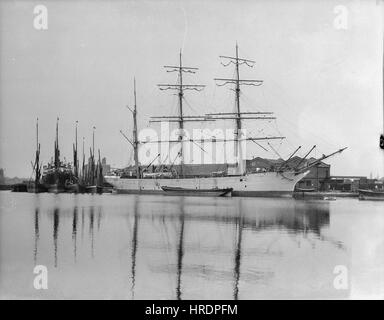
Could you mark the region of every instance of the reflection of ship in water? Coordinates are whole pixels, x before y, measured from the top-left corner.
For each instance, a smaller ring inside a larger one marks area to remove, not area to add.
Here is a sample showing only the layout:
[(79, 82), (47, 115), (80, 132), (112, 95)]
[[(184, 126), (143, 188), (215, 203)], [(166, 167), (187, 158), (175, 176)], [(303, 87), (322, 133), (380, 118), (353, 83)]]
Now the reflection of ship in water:
[[(234, 300), (241, 298), (242, 286), (254, 277), (268, 277), (268, 272), (261, 271), (255, 275), (248, 271), (247, 262), (252, 255), (271, 246), (267, 243), (260, 247), (251, 240), (255, 236), (278, 230), (279, 235), (283, 232), (289, 235), (293, 235), (292, 240), (296, 243), (297, 237), (312, 244), (314, 240), (328, 243), (338, 249), (344, 249), (343, 243), (324, 235), (323, 229), (328, 227), (330, 223), (329, 202), (301, 202), (284, 200), (265, 203), (261, 198), (256, 207), (254, 199), (240, 198), (210, 198), (200, 199), (185, 197), (167, 198), (167, 204), (155, 197), (149, 197), (142, 201), (141, 196), (133, 195), (129, 200), (129, 218), (134, 221), (129, 233), (131, 294), (133, 300), (138, 287), (142, 288), (141, 281), (148, 282), (148, 276), (155, 276), (159, 273), (169, 274), (172, 285), (172, 296), (177, 299), (185, 299), (189, 292), (191, 281), (197, 277), (211, 276), (231, 283), (229, 289)], [(84, 251), (76, 248), (81, 244), (78, 240), (79, 231), (88, 233), (87, 258), (95, 258), (95, 232), (99, 232), (102, 219), (102, 208), (92, 205), (79, 208), (76, 202), (68, 215), (60, 205), (50, 211), (53, 245), (54, 266), (58, 268), (60, 261), (59, 250), (61, 241), (67, 237), (59, 236), (59, 232), (66, 230), (65, 224), (70, 225), (70, 229), (73, 249), (73, 262), (77, 264), (77, 260)], [(138, 252), (142, 251), (148, 257), (153, 256), (147, 252), (155, 248), (160, 260), (146, 261), (152, 273), (139, 272), (139, 278), (137, 270), (146, 270), (137, 263)], [(36, 208), (34, 218), (35, 245), (33, 254), (36, 261), (39, 238), (42, 231), (39, 227), (41, 223), (41, 212)], [(225, 238), (218, 248), (212, 239), (221, 234), (220, 230), (211, 239), (212, 228), (225, 228)], [(159, 238), (148, 232), (148, 228), (158, 229), (159, 223), (162, 234), (166, 233), (169, 243), (164, 246)], [(206, 254), (214, 255), (223, 260), (219, 263), (215, 262), (211, 265), (204, 258)], [(203, 239), (197, 235), (202, 228), (206, 230)], [(169, 234), (168, 230), (175, 230), (175, 234)], [(169, 260), (164, 264), (164, 258)], [(164, 251), (171, 250), (164, 255)], [(143, 237), (139, 233), (145, 233)]]
[(180, 211), (179, 215), (180, 225), (179, 238), (177, 250), (177, 279), (176, 296), (178, 300), (181, 300), (181, 281), (182, 269), (183, 265), (182, 264), (184, 252), (184, 231), (185, 219), (184, 202), (184, 198), (180, 198)]
[(58, 265), (58, 241), (59, 225), (60, 221), (58, 220), (60, 219), (59, 214), (59, 209), (57, 208), (54, 209), (53, 218), (53, 234), (54, 252), (54, 266), (57, 267)]
[[(59, 234), (61, 230), (60, 224), (63, 224), (62, 219), (64, 214), (64, 220), (69, 217), (60, 208), (60, 206), (56, 206), (52, 211), (48, 211), (49, 217), (51, 220), (51, 227), (50, 231), (52, 235), (53, 249), (53, 264), (56, 269), (59, 265), (60, 260), (59, 253)], [(74, 205), (71, 217), (71, 235), (73, 250), (73, 260), (76, 264), (78, 254), (77, 249), (79, 228), (81, 228), (81, 240), (83, 240), (86, 215), (83, 206), (81, 213), (81, 219), (79, 222), (79, 209), (77, 205)], [(41, 211), (37, 205), (34, 212), (34, 241), (33, 256), (34, 264), (36, 264), (38, 259), (40, 234), (41, 234), (40, 225), (41, 227)], [(95, 236), (94, 232), (95, 216), (95, 208), (91, 206), (88, 212), (88, 219), (89, 223), (88, 228), (90, 255), (93, 259), (95, 255)], [(100, 206), (99, 208), (97, 218), (97, 231), (100, 230), (102, 214)]]
[(35, 235), (34, 244), (34, 252), (33, 250), (34, 265), (36, 265), (38, 250), (38, 242), (40, 237), (39, 224), (39, 209), (40, 208), (36, 207), (34, 215), (34, 237)]
[(237, 233), (236, 242), (236, 246), (234, 260), (234, 277), (235, 279), (233, 293), (234, 300), (238, 300), (239, 286), (240, 275), (241, 255), (242, 236), (243, 234), (243, 223), (242, 216), (240, 215), (236, 224)]
[[(272, 210), (267, 209), (262, 212), (255, 212), (254, 204), (240, 199), (228, 207), (228, 202), (216, 201), (207, 205), (198, 205), (194, 202), (190, 202), (190, 198), (179, 197), (172, 205), (167, 207), (167, 212), (154, 214), (149, 216), (141, 215), (140, 218), (163, 221), (167, 221), (178, 225), (178, 235), (175, 240), (177, 257), (175, 273), (176, 279), (176, 299), (182, 299), (182, 293), (186, 291), (185, 284), (183, 281), (183, 274), (196, 273), (196, 268), (189, 266), (187, 268), (183, 267), (184, 258), (188, 253), (188, 247), (191, 251), (191, 246), (185, 246), (186, 239), (185, 229), (187, 224), (189, 230), (194, 228), (191, 225), (203, 223), (205, 225), (208, 223), (232, 225), (235, 232), (233, 236), (234, 240), (232, 267), (233, 286), (232, 290), (234, 299), (237, 300), (239, 296), (241, 276), (241, 266), (244, 242), (244, 231), (261, 232), (266, 230), (279, 229), (286, 229), (288, 233), (307, 235), (311, 233), (320, 241), (327, 241), (339, 249), (344, 249), (343, 244), (340, 242), (322, 235), (321, 230), (329, 225), (329, 203), (320, 204), (305, 202), (296, 203), (292, 201), (291, 205)], [(159, 270), (170, 270), (159, 266)], [(142, 207), (144, 213), (146, 209)]]
[(134, 222), (132, 236), (131, 257), (131, 280), (132, 278), (131, 291), (132, 299), (134, 299), (135, 282), (136, 270), (136, 258), (138, 243), (138, 234), (139, 218), (139, 214), (138, 205), (139, 205), (137, 196), (135, 196), (134, 201), (134, 209), (133, 207), (134, 215)]
[(77, 234), (78, 216), (78, 208), (75, 204), (75, 206), (73, 210), (72, 229), (72, 238), (73, 244), (74, 260), (76, 263), (77, 253)]

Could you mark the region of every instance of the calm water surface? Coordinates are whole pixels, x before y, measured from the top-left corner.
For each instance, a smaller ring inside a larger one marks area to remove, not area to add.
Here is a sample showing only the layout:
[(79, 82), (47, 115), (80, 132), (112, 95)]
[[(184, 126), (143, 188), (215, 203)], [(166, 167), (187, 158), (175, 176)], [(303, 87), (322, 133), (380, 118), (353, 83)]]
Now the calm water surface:
[[(14, 193), (3, 191), (0, 195), (0, 298), (65, 299), (95, 298), (108, 299), (203, 299), (330, 298), (384, 298), (384, 202), (359, 201), (355, 199), (340, 199), (336, 201), (253, 198), (207, 198), (134, 195), (102, 195), (40, 194)], [(48, 290), (36, 290), (33, 286), (35, 264), (48, 267)], [(339, 290), (334, 288), (335, 266), (347, 267), (348, 288)]]

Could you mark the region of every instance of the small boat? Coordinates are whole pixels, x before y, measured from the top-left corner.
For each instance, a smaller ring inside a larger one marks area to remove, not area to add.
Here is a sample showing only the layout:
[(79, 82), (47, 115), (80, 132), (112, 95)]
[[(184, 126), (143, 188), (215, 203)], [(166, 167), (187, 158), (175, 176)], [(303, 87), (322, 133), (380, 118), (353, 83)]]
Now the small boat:
[(231, 196), (231, 192), (233, 191), (233, 188), (227, 188), (221, 189), (217, 188), (207, 189), (192, 189), (177, 187), (173, 187), (161, 186), (162, 190), (167, 194), (172, 195), (177, 195), (198, 196), (211, 196), (215, 197), (224, 196)]
[(27, 192), (27, 185), (24, 183), (20, 183), (12, 185), (12, 192)]
[(313, 192), (316, 190), (313, 188), (295, 188), (294, 192)]
[(323, 200), (334, 201), (338, 198), (331, 196), (325, 196), (323, 199)]
[(59, 193), (63, 193), (65, 192), (65, 188), (59, 184), (57, 183), (56, 183), (49, 185), (47, 188), (49, 193), (53, 193), (57, 194)]
[(93, 186), (86, 186), (86, 192), (88, 193), (95, 194), (99, 194), (103, 193), (103, 187), (101, 186), (95, 185), (91, 185)]
[(384, 200), (384, 190), (375, 190), (363, 189), (359, 189), (359, 199), (362, 200)]
[(43, 184), (39, 183), (37, 184), (33, 182), (29, 182), (27, 185), (27, 192), (32, 193), (40, 193), (47, 192), (47, 189)]
[(65, 185), (66, 192), (71, 193), (87, 193), (86, 186), (85, 186), (79, 183), (69, 183)]

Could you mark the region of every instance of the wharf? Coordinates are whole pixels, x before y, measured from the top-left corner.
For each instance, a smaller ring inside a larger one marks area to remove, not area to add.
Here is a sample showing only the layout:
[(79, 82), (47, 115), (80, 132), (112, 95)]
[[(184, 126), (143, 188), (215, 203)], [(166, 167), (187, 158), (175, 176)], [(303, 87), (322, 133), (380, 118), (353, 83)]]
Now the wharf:
[(358, 192), (312, 192), (300, 191), (296, 191), (293, 193), (293, 197), (297, 199), (322, 199), (325, 197), (346, 198), (358, 198), (359, 195)]

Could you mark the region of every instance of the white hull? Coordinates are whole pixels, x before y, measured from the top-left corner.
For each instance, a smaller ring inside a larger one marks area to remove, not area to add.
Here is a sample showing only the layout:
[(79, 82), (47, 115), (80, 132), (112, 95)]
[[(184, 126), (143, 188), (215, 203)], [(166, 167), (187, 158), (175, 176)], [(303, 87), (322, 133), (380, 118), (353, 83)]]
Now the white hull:
[(143, 179), (121, 178), (117, 176), (105, 176), (105, 180), (112, 185), (118, 193), (156, 193), (165, 194), (161, 187), (165, 186), (170, 187), (177, 187), (193, 189), (208, 189), (217, 188), (221, 189), (228, 188), (233, 188), (232, 196), (291, 196), (297, 182), (303, 178), (308, 172), (301, 173), (297, 175), (291, 171), (282, 174), (274, 172), (258, 173), (254, 173), (241, 176), (211, 177), (201, 178), (160, 179), (154, 178)]

